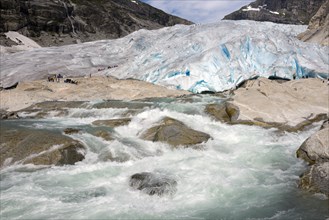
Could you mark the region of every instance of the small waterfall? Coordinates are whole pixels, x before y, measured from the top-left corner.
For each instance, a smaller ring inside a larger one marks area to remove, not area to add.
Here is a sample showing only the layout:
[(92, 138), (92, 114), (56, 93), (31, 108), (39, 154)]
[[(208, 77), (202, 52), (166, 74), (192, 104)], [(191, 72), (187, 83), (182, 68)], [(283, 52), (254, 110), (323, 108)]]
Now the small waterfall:
[(77, 36), (77, 32), (76, 34), (75, 29), (71, 16), (69, 15), (68, 6), (67, 8), (67, 3), (65, 1), (61, 0), (58, 1), (61, 2), (63, 5), (66, 11), (67, 17), (70, 23), (71, 23), (72, 31), (73, 35), (76, 36)]

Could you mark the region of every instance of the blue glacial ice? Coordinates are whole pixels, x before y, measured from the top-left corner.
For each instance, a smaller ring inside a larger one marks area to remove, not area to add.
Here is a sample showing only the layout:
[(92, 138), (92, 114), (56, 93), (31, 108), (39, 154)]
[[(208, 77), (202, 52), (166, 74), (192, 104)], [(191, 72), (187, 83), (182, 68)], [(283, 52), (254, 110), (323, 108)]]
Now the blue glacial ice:
[[(297, 39), (296, 35), (304, 31), (307, 26), (285, 25), (266, 22), (244, 21), (221, 21), (216, 23), (201, 25), (193, 25), (189, 26), (181, 25), (151, 31), (140, 30), (120, 39), (98, 41), (68, 46), (36, 49), (31, 51), (1, 55), (1, 86), (9, 85), (17, 81), (43, 79), (50, 73), (60, 73), (65, 76), (84, 76), (89, 74), (114, 76), (120, 79), (132, 78), (142, 80), (172, 88), (188, 90), (196, 93), (203, 91), (221, 91), (233, 88), (244, 80), (257, 76), (269, 77), (274, 76), (285, 78), (320, 77), (324, 78), (328, 77), (328, 47), (323, 47), (315, 44), (302, 42)], [(107, 68), (113, 65), (117, 68)]]

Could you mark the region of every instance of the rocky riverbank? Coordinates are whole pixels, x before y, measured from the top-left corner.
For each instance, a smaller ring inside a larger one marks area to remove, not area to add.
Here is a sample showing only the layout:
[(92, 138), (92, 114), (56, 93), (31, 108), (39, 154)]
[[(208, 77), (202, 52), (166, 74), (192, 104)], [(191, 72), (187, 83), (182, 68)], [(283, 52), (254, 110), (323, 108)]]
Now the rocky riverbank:
[[(211, 100), (200, 105), (195, 101), (204, 95), (191, 95), (185, 91), (170, 90), (166, 88), (135, 80), (119, 80), (103, 77), (77, 78), (78, 85), (59, 82), (35, 81), (18, 84), (17, 88), (0, 91), (1, 97), (2, 119), (10, 119), (23, 120), (28, 118), (34, 120), (46, 119), (50, 117), (61, 118), (77, 117), (82, 119), (97, 111), (101, 113), (109, 109), (114, 112), (121, 111), (116, 117), (98, 116), (86, 124), (84, 128), (80, 126), (66, 126), (53, 131), (48, 131), (43, 129), (31, 130), (23, 128), (11, 127), (10, 123), (2, 123), (1, 130), (1, 167), (19, 163), (32, 163), (38, 165), (58, 165), (73, 164), (84, 159), (86, 152), (86, 143), (80, 140), (75, 140), (76, 135), (90, 135), (111, 143), (131, 144), (117, 135), (116, 131), (117, 127), (137, 126), (135, 117), (151, 109), (160, 108), (166, 103), (176, 102), (189, 106), (199, 106), (185, 112), (197, 118), (199, 114), (218, 124), (241, 124), (275, 129), (286, 132), (299, 132), (316, 122), (328, 119), (328, 104), (329, 91), (327, 82), (320, 79), (305, 79), (289, 81), (285, 80), (272, 80), (261, 78), (244, 82), (239, 88), (219, 94), (207, 95)], [(207, 142), (211, 142), (217, 138), (203, 129), (193, 128), (188, 121), (166, 115), (153, 121), (136, 134), (139, 141), (148, 141), (171, 146), (171, 150), (189, 148), (197, 150), (203, 149)], [(326, 168), (329, 160), (328, 128), (325, 122), (321, 130), (305, 141), (297, 152), (297, 156), (311, 164), (310, 169), (301, 177), (300, 187), (311, 192), (320, 192), (328, 196), (328, 190), (325, 184), (329, 175)], [(99, 154), (99, 161), (113, 161), (122, 163), (131, 159), (126, 153), (115, 154), (108, 149)], [(155, 100), (162, 97), (165, 101), (161, 104), (156, 104)], [(31, 147), (26, 150), (22, 145)], [(124, 99), (116, 101), (112, 99)]]
[(228, 122), (232, 124), (245, 124), (261, 126), (267, 128), (275, 127), (281, 130), (290, 131), (297, 131), (314, 122), (323, 120), (328, 117), (329, 95), (329, 87), (326, 80), (316, 79), (303, 79), (290, 81), (280, 80), (271, 80), (264, 78), (246, 81), (238, 89), (234, 91), (228, 102), (218, 105), (211, 104), (207, 106), (207, 112), (220, 121)]
[(17, 88), (10, 90), (4, 90), (0, 91), (0, 96), (1, 100), (0, 105), (0, 109), (11, 111), (17, 111), (32, 105), (33, 104), (46, 101), (78, 101), (123, 100), (130, 100), (154, 97), (171, 97), (184, 95), (191, 93), (180, 90), (171, 90), (164, 87), (137, 80), (118, 80), (112, 77), (98, 77), (84, 78), (82, 77), (73, 79), (79, 83), (77, 85), (68, 83), (64, 83), (62, 78), (59, 83), (55, 82), (49, 82), (45, 79), (36, 81), (24, 82), (18, 84)]

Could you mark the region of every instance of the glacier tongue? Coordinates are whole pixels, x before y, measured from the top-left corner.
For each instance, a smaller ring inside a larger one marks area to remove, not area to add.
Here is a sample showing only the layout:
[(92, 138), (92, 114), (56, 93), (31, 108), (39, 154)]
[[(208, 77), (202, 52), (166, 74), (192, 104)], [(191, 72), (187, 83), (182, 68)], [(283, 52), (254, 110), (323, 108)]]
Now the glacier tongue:
[(188, 90), (194, 92), (209, 91), (221, 91), (232, 88), (244, 80), (255, 76), (293, 78), (294, 74), (297, 78), (308, 77), (328, 77), (328, 47), (322, 47), (314, 44), (301, 42), (295, 36), (304, 31), (306, 26), (285, 25), (266, 22), (244, 21), (221, 21), (213, 24), (187, 26), (181, 25), (151, 31), (141, 30), (133, 33), (123, 38), (115, 40), (105, 40), (53, 48), (42, 48), (20, 53), (1, 55), (1, 86), (5, 87), (18, 81), (41, 79), (46, 78), (47, 74), (60, 73), (65, 76), (83, 76), (91, 74), (96, 75), (110, 75), (121, 79), (132, 78), (150, 82), (173, 88)]

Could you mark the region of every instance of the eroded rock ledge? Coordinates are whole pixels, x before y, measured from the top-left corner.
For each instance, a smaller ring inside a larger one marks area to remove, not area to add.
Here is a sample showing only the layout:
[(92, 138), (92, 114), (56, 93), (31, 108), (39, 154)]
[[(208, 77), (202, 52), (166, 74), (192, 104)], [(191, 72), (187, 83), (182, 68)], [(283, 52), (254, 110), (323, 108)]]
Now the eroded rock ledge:
[(232, 124), (244, 124), (261, 126), (267, 128), (275, 127), (281, 130), (293, 132), (300, 130), (314, 122), (324, 120), (328, 118), (329, 94), (329, 87), (326, 81), (318, 79), (304, 79), (282, 82), (278, 82), (274, 80), (270, 80), (265, 78), (259, 78), (259, 79), (247, 81), (244, 85), (236, 90), (230, 100), (225, 103), (219, 104), (210, 104), (206, 107), (205, 111), (217, 120)]

